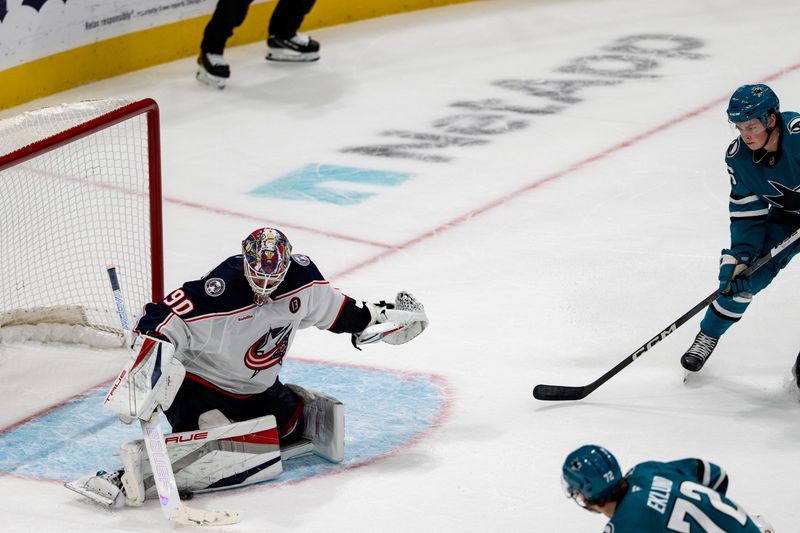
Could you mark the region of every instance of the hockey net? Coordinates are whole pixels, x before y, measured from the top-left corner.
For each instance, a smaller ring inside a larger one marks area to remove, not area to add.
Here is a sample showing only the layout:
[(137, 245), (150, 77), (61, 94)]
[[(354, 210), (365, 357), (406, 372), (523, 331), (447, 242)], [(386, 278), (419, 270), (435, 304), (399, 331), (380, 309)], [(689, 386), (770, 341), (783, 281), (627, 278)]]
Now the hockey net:
[(0, 121), (0, 266), (0, 340), (4, 342), (39, 341), (75, 342), (100, 347), (120, 346), (125, 342), (105, 268), (115, 265), (123, 282), (128, 317), (136, 317), (145, 303), (163, 297), (163, 276), (158, 106), (153, 100), (106, 99), (59, 105), (23, 113)]

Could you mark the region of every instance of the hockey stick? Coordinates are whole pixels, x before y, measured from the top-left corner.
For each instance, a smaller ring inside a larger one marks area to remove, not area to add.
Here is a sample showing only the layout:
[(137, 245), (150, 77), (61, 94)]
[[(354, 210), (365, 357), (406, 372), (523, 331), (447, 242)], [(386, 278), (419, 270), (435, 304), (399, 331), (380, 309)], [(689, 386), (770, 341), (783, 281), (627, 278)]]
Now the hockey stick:
[[(149, 420), (140, 420), (145, 444), (162, 510), (168, 520), (179, 524), (210, 525), (226, 525), (238, 523), (240, 519), (238, 512), (232, 511), (215, 511), (187, 507), (181, 502), (171, 462), (168, 455), (164, 435), (159, 422), (159, 411), (157, 408)], [(130, 346), (131, 334), (117, 273), (115, 267), (108, 267), (107, 270), (112, 289), (120, 323), (124, 333), (127, 345)]]
[[(658, 343), (676, 330), (682, 325), (721, 296), (721, 292), (716, 290), (648, 341), (610, 370), (594, 381), (585, 386), (568, 386), (539, 384), (533, 388), (533, 395), (535, 399), (550, 401), (579, 400), (586, 397)], [(800, 238), (800, 228), (788, 237), (754, 262), (750, 267), (743, 271), (740, 275), (748, 277), (789, 246)]]

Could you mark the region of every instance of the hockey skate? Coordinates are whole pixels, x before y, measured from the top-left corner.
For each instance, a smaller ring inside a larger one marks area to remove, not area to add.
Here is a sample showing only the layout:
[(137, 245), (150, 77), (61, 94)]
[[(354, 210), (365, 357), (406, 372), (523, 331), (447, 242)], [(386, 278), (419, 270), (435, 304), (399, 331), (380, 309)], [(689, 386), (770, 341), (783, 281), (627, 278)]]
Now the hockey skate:
[(126, 500), (122, 485), (121, 476), (123, 471), (108, 472), (101, 470), (95, 474), (85, 476), (73, 482), (66, 482), (63, 486), (88, 498), (93, 501), (106, 507), (115, 508), (119, 508), (124, 506)]
[(700, 371), (717, 345), (718, 339), (707, 335), (701, 331), (697, 335), (692, 345), (681, 358), (681, 364), (683, 368), (690, 372), (696, 372)]
[(798, 354), (797, 358), (792, 368), (792, 374), (794, 378), (796, 384), (799, 389), (800, 389), (800, 354)]
[(289, 39), (273, 36), (269, 36), (267, 41), (268, 51), (266, 58), (267, 60), (289, 62), (309, 62), (318, 60), (320, 56), (319, 52), (320, 46), (318, 42), (303, 34), (296, 34)]
[(215, 87), (221, 90), (225, 88), (227, 79), (230, 77), (230, 68), (221, 54), (212, 54), (201, 52), (197, 60), (198, 66), (196, 78), (200, 82), (210, 86)]

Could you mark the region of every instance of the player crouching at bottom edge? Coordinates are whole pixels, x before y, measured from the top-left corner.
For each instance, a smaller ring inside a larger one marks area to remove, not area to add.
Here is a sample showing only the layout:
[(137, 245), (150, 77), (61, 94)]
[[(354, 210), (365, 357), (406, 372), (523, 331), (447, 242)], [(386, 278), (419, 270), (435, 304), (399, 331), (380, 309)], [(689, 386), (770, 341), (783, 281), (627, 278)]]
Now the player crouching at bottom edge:
[[(229, 257), (199, 280), (188, 281), (161, 301), (147, 304), (136, 326), (131, 359), (113, 385), (103, 403), (126, 423), (148, 419), (162, 409), (175, 432), (164, 437), (180, 492), (192, 493), (239, 487), (274, 478), (282, 472), (282, 460), (309, 452), (338, 463), (344, 458), (344, 406), (330, 395), (281, 382), (278, 374), (297, 330), (313, 326), (336, 333), (351, 333), (354, 346), (382, 341), (401, 345), (425, 330), (428, 320), (422, 304), (407, 292), (398, 292), (394, 303), (358, 303), (329, 284), (309, 257), (294, 253), (285, 235), (275, 228), (260, 228), (242, 241), (242, 254)], [(119, 453), (125, 468), (114, 472), (101, 471), (65, 485), (71, 489), (106, 506), (141, 505), (145, 499), (158, 497), (143, 440), (124, 443)]]
[(773, 527), (761, 516), (751, 516), (727, 497), (728, 477), (722, 468), (705, 460), (692, 458), (666, 462), (649, 461), (636, 465), (623, 478), (617, 459), (605, 448), (595, 445), (584, 445), (568, 455), (562, 467), (562, 485), (566, 495), (587, 510), (604, 515), (609, 518), (603, 532), (620, 533), (652, 533), (678, 531), (733, 533), (774, 533)]

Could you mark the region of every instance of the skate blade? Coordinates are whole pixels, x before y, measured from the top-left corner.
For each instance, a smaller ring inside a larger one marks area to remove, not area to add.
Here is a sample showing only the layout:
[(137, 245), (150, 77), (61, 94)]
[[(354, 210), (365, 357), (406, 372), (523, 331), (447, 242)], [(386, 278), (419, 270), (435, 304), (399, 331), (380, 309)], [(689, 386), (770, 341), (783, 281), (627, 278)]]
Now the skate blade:
[(124, 498), (116, 500), (98, 494), (72, 482), (65, 482), (63, 486), (91, 500), (96, 503), (108, 508), (112, 508), (121, 507), (120, 503), (124, 502)]
[(286, 49), (269, 49), (266, 59), (271, 61), (286, 62), (310, 62), (317, 61), (320, 57), (319, 52), (302, 53)]
[(203, 69), (198, 69), (196, 75), (196, 79), (203, 84), (221, 90), (225, 88), (227, 79), (212, 75)]

